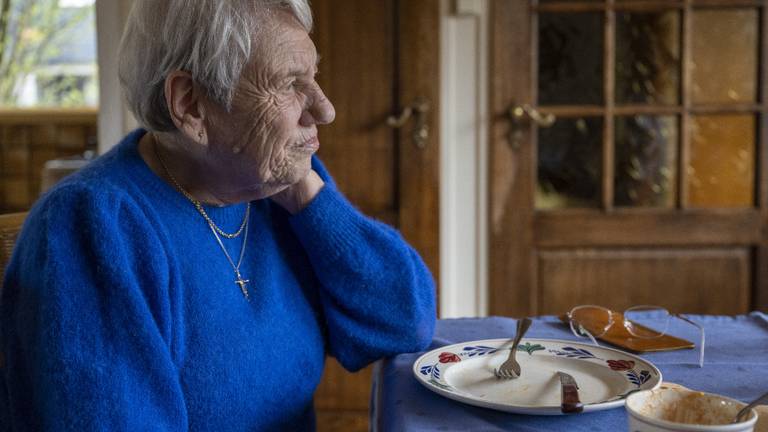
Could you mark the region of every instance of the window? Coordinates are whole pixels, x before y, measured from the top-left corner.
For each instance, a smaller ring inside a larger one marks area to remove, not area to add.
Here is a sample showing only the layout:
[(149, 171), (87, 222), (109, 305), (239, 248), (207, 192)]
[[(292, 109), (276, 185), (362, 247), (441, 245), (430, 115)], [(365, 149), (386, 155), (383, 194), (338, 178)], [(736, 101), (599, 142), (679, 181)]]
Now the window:
[(1, 13), (0, 24), (0, 107), (94, 107), (98, 105), (98, 83), (96, 53), (95, 10), (94, 0), (0, 0)]
[(52, 160), (67, 159), (71, 162), (84, 161), (87, 150), (95, 150), (98, 96), (98, 77), (96, 55), (95, 0), (0, 0), (0, 213), (28, 210), (42, 191), (65, 174), (47, 163)]

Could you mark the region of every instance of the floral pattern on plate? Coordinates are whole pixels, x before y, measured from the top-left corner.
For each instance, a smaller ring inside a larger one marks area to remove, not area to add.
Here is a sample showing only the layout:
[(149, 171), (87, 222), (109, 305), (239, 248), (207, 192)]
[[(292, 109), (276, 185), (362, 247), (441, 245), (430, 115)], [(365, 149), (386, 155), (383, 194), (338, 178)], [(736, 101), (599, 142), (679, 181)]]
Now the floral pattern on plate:
[[(519, 353), (527, 353), (522, 358), (518, 354), (518, 361), (527, 361), (530, 369), (547, 367), (575, 373), (578, 381), (597, 388), (605, 396), (585, 404), (585, 412), (622, 406), (627, 395), (640, 390), (654, 388), (661, 383), (661, 373), (649, 362), (631, 354), (614, 349), (567, 341), (540, 339), (524, 339), (517, 349)], [(498, 349), (508, 340), (496, 339), (469, 342), (447, 346), (422, 355), (414, 364), (414, 374), (423, 385), (441, 395), (470, 404), (511, 412), (530, 414), (559, 414), (559, 407), (551, 401), (537, 405), (527, 400), (525, 404), (514, 402), (506, 403), (498, 397), (488, 396), (482, 391), (469, 391), (453, 384), (445, 375), (450, 369), (468, 361), (489, 363), (491, 358), (505, 358), (509, 348)], [(501, 386), (493, 382), (491, 367), (476, 367), (470, 371), (476, 375), (474, 385)]]

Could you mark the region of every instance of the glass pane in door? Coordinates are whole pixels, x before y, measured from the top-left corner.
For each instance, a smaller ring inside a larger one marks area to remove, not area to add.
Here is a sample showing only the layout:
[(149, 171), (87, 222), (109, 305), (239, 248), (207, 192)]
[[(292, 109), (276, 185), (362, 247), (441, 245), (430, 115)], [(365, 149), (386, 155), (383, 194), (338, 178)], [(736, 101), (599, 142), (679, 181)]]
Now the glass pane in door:
[(550, 209), (576, 207), (585, 208), (596, 208), (601, 206), (602, 153), (603, 119), (598, 117), (586, 118), (560, 118), (551, 128), (540, 128), (538, 138), (538, 184), (535, 203), (537, 209)]
[(686, 179), (689, 190), (689, 203), (691, 207), (721, 208), (734, 207), (752, 207), (754, 202), (755, 172), (755, 148), (756, 126), (755, 116), (750, 114), (742, 115), (701, 115), (692, 117), (690, 159), (686, 171)]
[(617, 117), (615, 122), (616, 132), (615, 155), (614, 200), (616, 206), (655, 207), (673, 208), (676, 204), (676, 196), (675, 191), (677, 166), (678, 120), (673, 116), (658, 116), (639, 115), (628, 117)]
[(615, 67), (616, 85), (615, 94), (617, 104), (679, 104), (680, 70), (680, 14), (676, 11), (640, 13), (619, 12), (616, 16), (616, 63)]
[(694, 103), (753, 102), (757, 99), (758, 44), (759, 26), (757, 9), (713, 10), (694, 10), (692, 18), (692, 62), (691, 66), (692, 82), (692, 99)]
[(538, 72), (539, 105), (574, 105), (583, 104), (598, 105), (603, 103), (603, 30), (604, 14), (599, 12), (589, 12), (587, 13), (543, 13), (539, 15), (539, 41)]

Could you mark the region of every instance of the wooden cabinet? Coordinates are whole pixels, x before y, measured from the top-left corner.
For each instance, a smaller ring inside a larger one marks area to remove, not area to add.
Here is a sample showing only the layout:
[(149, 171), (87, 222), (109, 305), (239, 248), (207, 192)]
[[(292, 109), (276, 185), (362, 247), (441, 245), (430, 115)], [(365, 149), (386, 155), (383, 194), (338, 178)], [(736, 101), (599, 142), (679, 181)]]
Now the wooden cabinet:
[(58, 158), (81, 155), (87, 150), (96, 150), (96, 131), (97, 111), (93, 109), (39, 110), (18, 110), (6, 109), (0, 111), (0, 214), (21, 211), (27, 211), (38, 197), (41, 190), (41, 174), (46, 161)]

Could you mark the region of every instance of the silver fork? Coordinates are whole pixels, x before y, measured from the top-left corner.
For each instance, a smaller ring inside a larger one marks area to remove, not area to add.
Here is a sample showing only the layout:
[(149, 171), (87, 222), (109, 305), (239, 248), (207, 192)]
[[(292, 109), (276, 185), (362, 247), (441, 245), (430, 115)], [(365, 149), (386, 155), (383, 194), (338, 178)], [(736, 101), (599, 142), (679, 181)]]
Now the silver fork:
[(517, 321), (517, 329), (513, 344), (510, 350), (510, 353), (507, 359), (498, 369), (494, 369), (494, 373), (497, 378), (510, 379), (518, 378), (521, 374), (521, 369), (519, 364), (515, 358), (518, 344), (531, 325), (532, 323), (531, 319), (526, 317)]

